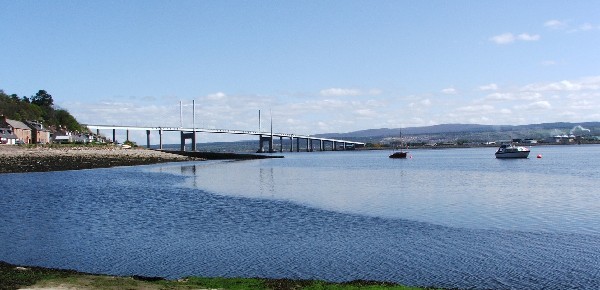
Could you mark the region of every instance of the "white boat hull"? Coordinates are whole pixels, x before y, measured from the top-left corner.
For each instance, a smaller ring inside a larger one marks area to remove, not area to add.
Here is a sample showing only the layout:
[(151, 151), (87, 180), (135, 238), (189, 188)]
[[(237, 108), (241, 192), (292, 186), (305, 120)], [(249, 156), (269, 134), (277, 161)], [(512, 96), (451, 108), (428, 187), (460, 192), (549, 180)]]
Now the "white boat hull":
[(530, 151), (520, 151), (518, 152), (513, 152), (497, 153), (495, 154), (496, 158), (528, 158)]
[(515, 146), (514, 144), (502, 144), (495, 154), (496, 158), (528, 158), (530, 151), (528, 148), (519, 146)]

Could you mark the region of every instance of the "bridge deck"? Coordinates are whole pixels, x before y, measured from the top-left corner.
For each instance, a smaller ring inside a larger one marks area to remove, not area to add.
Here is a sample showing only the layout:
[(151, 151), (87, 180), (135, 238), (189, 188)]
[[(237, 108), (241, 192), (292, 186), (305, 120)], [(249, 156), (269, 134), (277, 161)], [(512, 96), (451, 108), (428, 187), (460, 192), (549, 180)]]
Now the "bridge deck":
[(174, 127), (154, 127), (132, 126), (101, 125), (100, 125), (83, 124), (91, 129), (110, 130), (133, 130), (156, 131), (169, 131), (192, 132), (226, 134), (248, 135), (261, 136), (270, 136), (284, 138), (292, 138), (313, 140), (317, 140), (321, 141), (343, 143), (355, 145), (364, 146), (366, 143), (353, 141), (318, 137), (305, 135), (299, 135), (287, 133), (277, 133), (253, 131), (223, 129), (190, 128)]

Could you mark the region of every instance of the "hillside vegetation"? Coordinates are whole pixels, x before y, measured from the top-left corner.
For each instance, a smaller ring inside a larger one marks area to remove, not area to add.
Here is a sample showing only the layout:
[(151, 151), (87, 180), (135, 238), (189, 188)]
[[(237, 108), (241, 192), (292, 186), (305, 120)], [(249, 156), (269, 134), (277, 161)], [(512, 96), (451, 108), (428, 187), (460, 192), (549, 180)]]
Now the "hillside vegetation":
[(67, 110), (56, 107), (52, 96), (44, 90), (40, 90), (34, 95), (30, 97), (25, 96), (21, 97), (15, 94), (8, 95), (4, 91), (0, 90), (0, 115), (3, 115), (10, 119), (21, 121), (31, 120), (32, 121), (39, 121), (47, 127), (58, 127), (63, 126), (72, 131), (77, 131), (81, 132), (86, 130), (79, 123)]

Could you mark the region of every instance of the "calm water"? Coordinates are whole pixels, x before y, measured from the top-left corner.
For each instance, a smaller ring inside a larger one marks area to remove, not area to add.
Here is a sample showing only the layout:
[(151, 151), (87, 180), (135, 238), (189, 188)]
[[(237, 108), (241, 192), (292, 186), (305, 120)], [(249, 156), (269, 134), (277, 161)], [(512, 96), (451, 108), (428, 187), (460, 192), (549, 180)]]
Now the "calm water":
[(532, 148), (531, 158), (523, 160), (497, 160), (493, 155), (495, 148), (412, 151), (410, 160), (387, 159), (388, 152), (336, 152), (292, 153), (281, 159), (234, 162), (194, 162), (75, 171), (0, 175), (0, 259), (10, 263), (74, 269), (105, 274), (161, 276), (175, 278), (189, 275), (208, 276), (320, 279), (335, 281), (362, 279), (392, 281), (410, 285), (488, 289), (599, 289), (600, 282), (600, 146), (541, 146)]

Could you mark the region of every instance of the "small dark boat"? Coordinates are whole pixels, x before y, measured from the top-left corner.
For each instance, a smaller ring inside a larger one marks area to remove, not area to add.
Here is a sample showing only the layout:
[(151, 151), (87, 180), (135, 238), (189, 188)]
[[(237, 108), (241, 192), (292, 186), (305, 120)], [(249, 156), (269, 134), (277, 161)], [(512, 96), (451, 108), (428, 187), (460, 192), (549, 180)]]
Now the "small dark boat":
[(388, 157), (390, 158), (406, 158), (408, 152), (404, 151), (397, 151), (399, 152), (395, 152)]
[(402, 159), (408, 158), (407, 157), (407, 151), (403, 151), (402, 148), (403, 145), (401, 131), (400, 134), (400, 150), (395, 152), (389, 156), (389, 158)]

